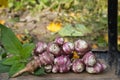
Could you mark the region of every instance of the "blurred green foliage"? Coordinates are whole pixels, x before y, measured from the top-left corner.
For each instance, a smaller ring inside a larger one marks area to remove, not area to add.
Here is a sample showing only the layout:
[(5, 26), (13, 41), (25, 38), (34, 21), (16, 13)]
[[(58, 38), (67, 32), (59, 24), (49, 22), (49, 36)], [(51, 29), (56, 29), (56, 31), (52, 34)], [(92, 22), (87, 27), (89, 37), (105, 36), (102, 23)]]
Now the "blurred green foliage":
[[(103, 47), (103, 48), (108, 46), (106, 42), (104, 40), (104, 34), (108, 33), (107, 32), (107, 1), (109, 0), (9, 0), (9, 6), (11, 10), (17, 11), (21, 10), (25, 11), (28, 10), (32, 12), (33, 13), (41, 12), (45, 10), (49, 10), (54, 12), (58, 12), (60, 15), (59, 14), (58, 19), (62, 21), (63, 24), (67, 23), (74, 24), (79, 23), (85, 25), (88, 29), (92, 30), (92, 33), (88, 35), (82, 37), (89, 40), (90, 41), (94, 41), (92, 42), (97, 43), (98, 47)], [(120, 34), (120, 5), (119, 6), (119, 11), (118, 24), (119, 28), (118, 29), (118, 34)], [(119, 1), (119, 5), (120, 4), (120, 0), (117, 1)]]

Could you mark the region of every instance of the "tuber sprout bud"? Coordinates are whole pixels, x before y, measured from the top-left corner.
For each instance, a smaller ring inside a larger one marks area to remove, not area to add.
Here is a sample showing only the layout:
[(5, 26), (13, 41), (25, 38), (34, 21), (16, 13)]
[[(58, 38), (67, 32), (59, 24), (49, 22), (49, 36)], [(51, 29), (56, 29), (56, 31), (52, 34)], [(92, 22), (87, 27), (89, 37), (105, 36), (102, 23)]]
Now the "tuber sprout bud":
[(80, 59), (75, 59), (72, 63), (72, 70), (75, 72), (82, 72), (84, 70), (85, 66), (82, 60)]
[(90, 51), (91, 52), (86, 53), (83, 57), (84, 64), (87, 66), (94, 66), (96, 63), (96, 58), (94, 54)]
[(67, 43), (63, 44), (63, 51), (67, 54), (72, 53), (74, 50), (74, 44), (70, 42), (65, 42)]
[(54, 73), (56, 73), (60, 70), (59, 69), (58, 65), (54, 65), (52, 69), (53, 74)]
[(63, 45), (64, 43), (64, 39), (61, 37), (59, 37), (55, 39), (55, 43), (59, 45)]
[(52, 65), (47, 65), (45, 66), (44, 67), (45, 71), (48, 72), (48, 73), (52, 71)]

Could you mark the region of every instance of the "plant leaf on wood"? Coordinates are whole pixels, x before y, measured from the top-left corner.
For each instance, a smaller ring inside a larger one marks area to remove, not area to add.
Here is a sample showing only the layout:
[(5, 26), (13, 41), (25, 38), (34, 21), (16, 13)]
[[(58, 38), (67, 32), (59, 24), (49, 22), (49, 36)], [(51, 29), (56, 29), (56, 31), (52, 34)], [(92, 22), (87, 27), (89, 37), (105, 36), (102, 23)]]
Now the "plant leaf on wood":
[(19, 62), (20, 58), (19, 56), (11, 56), (13, 57), (6, 58), (3, 62), (4, 65), (13, 65), (18, 62)]
[(3, 64), (4, 59), (2, 60), (0, 60), (0, 73), (2, 73), (9, 72), (10, 68), (10, 66), (3, 65), (2, 62)]
[(21, 53), (23, 58), (25, 58), (25, 59), (30, 57), (31, 56), (30, 52), (31, 53), (34, 47), (34, 44), (32, 43), (25, 43), (27, 44), (23, 44)]
[(22, 45), (18, 39), (17, 39), (15, 35), (12, 31), (12, 30), (2, 25), (0, 25), (1, 31), (1, 41), (4, 46), (6, 50), (12, 54), (18, 54), (16, 55), (20, 54), (20, 50), (22, 49)]
[(11, 76), (20, 70), (24, 68), (27, 61), (30, 56), (32, 51), (34, 47), (34, 44), (27, 43), (22, 45), (18, 39), (15, 35), (14, 32), (13, 33), (11, 29), (6, 27), (6, 26), (0, 24), (1, 34), (1, 41), (3, 45), (6, 50), (7, 51), (13, 56), (6, 58), (3, 62), (4, 65), (9, 65), (13, 67), (10, 68), (9, 75)]
[(9, 74), (10, 77), (14, 74), (19, 71), (25, 67), (25, 64), (23, 63), (16, 63), (13, 65), (12, 66), (10, 69)]

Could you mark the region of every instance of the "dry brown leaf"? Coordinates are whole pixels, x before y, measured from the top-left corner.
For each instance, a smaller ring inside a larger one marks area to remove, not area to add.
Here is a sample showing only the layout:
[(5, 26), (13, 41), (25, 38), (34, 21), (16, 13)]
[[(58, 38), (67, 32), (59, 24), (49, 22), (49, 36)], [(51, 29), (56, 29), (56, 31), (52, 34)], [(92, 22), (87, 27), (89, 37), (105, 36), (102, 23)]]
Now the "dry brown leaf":
[(93, 49), (97, 49), (99, 47), (95, 44), (93, 44), (92, 47)]
[(24, 44), (24, 43), (28, 43), (29, 41), (30, 40), (26, 38), (26, 35), (22, 34), (16, 34), (17, 38), (21, 41), (20, 42)]
[(73, 53), (73, 58), (71, 59), (79, 59), (80, 57), (75, 50)]
[(0, 20), (0, 24), (4, 24), (6, 22), (4, 20)]

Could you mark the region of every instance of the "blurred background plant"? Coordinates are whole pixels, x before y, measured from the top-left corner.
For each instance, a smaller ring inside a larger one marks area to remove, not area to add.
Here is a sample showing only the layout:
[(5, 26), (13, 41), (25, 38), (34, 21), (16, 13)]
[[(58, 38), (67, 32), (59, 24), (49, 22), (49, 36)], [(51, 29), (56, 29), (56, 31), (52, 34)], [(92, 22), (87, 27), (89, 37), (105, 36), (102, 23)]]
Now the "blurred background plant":
[[(49, 25), (47, 27), (48, 31), (51, 31), (51, 33), (55, 33), (60, 35), (61, 36), (66, 37), (70, 39), (76, 38), (83, 38), (91, 43), (95, 49), (98, 48), (104, 49), (108, 47), (107, 28), (107, 0), (8, 0), (8, 6), (9, 12), (13, 12), (16, 13), (15, 15), (19, 13), (19, 12), (23, 13), (24, 12), (28, 12), (32, 14), (34, 16), (36, 16), (45, 12), (52, 11), (50, 12), (57, 13), (57, 17), (54, 20), (50, 21), (49, 20)], [(76, 33), (73, 35), (69, 35), (69, 36), (66, 34), (71, 34), (71, 33), (69, 30), (68, 32), (64, 31), (69, 25), (72, 25), (71, 26), (70, 30), (72, 30), (74, 29), (73, 33)], [(118, 24), (119, 28), (118, 29), (118, 33), (120, 36), (120, 6), (119, 4), (119, 9)], [(15, 22), (19, 22), (19, 17), (15, 18), (14, 19)], [(84, 33), (78, 30), (85, 30), (88, 32)], [(118, 45), (120, 45), (120, 40), (118, 37)], [(75, 24), (81, 25), (79, 26), (77, 26), (77, 30)], [(63, 24), (58, 26), (58, 25), (56, 27), (56, 23), (57, 24)], [(118, 0), (119, 2), (120, 5), (120, 0)], [(81, 26), (82, 24), (84, 26)], [(68, 25), (65, 24), (70, 24)], [(54, 29), (56, 30), (51, 30)], [(50, 27), (51, 26), (53, 27)], [(55, 31), (57, 32), (54, 32)]]

